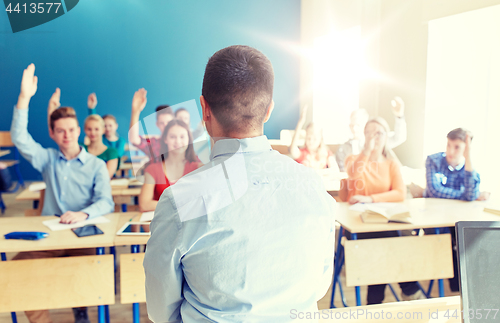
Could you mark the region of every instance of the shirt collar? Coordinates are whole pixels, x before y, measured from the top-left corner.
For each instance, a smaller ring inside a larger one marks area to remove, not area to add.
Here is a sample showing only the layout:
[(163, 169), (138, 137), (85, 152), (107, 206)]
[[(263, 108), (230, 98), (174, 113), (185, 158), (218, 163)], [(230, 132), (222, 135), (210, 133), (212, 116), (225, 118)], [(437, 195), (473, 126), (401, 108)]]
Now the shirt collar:
[(272, 149), (271, 145), (270, 145), (266, 136), (262, 135), (257, 137), (240, 139), (232, 138), (234, 139), (221, 139), (216, 141), (211, 153), (210, 160), (211, 160), (221, 155), (228, 154), (234, 154), (239, 152), (244, 153), (256, 152), (261, 151), (271, 151)]
[(460, 170), (464, 167), (465, 163), (465, 159), (461, 159), (463, 160), (455, 167), (449, 165), (446, 159), (446, 153), (443, 152), (442, 155), (446, 164), (448, 169), (451, 171), (458, 171)]
[[(84, 148), (80, 147), (80, 152), (75, 159), (80, 161), (83, 165), (84, 164), (88, 161), (90, 154)], [(61, 159), (65, 161), (69, 161), (67, 159), (61, 151), (59, 149), (59, 159)]]

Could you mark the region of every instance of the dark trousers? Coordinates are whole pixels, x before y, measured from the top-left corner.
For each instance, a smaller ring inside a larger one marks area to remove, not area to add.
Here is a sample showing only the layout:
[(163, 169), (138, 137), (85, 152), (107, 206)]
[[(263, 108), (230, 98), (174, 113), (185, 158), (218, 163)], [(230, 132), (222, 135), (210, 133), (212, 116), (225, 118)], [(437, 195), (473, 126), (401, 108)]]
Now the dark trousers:
[[(381, 284), (377, 285), (368, 285), (367, 305), (375, 304), (379, 304), (383, 302), (385, 295), (385, 289), (387, 284)], [(398, 237), (399, 233), (396, 231), (387, 231), (383, 232), (357, 233), (357, 240), (366, 239), (382, 238), (393, 237)], [(418, 291), (419, 289), (417, 282), (406, 282), (402, 283), (398, 283), (405, 295), (412, 295)], [(347, 230), (345, 236), (350, 240), (352, 236)]]

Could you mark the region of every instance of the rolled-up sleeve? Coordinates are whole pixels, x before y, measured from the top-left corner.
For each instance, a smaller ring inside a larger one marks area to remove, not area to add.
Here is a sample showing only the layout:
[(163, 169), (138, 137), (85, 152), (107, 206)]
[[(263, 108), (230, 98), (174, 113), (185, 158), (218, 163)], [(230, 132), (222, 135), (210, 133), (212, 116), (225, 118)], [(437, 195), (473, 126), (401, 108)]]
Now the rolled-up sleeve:
[(181, 245), (182, 233), (182, 225), (174, 203), (172, 194), (170, 188), (167, 188), (162, 195), (156, 209), (154, 217), (151, 224), (151, 237), (148, 242), (143, 266), (144, 265), (146, 280), (146, 298), (148, 314), (151, 321), (156, 322), (182, 322), (180, 311), (181, 305), (184, 299), (182, 292), (184, 277), (181, 264), (181, 260), (183, 253)]
[(24, 158), (31, 163), (34, 168), (40, 172), (41, 172), (50, 159), (48, 150), (44, 148), (32, 138), (27, 129), (28, 123), (28, 109), (20, 109), (14, 108), (13, 118), (11, 128), (11, 140)]

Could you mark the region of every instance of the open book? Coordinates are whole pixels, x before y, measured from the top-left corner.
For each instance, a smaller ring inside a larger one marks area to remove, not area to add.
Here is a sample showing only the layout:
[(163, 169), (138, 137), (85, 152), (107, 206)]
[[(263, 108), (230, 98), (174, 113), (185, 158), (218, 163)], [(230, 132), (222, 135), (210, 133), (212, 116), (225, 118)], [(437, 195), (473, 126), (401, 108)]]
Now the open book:
[(361, 218), (364, 223), (387, 223), (391, 222), (408, 223), (412, 223), (412, 221), (409, 210), (405, 205), (397, 203), (371, 203), (367, 204), (362, 204), (360, 205), (356, 204), (356, 207), (352, 207), (352, 209), (358, 211), (363, 211), (360, 215)]

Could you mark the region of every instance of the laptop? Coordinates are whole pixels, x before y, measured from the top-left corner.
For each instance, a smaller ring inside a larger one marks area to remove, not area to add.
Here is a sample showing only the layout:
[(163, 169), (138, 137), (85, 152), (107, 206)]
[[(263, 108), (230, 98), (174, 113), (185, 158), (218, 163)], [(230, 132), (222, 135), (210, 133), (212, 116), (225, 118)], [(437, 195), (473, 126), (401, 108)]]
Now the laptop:
[(462, 322), (468, 323), (483, 322), (500, 322), (500, 222), (494, 221), (461, 221), (456, 223), (460, 288), (462, 308)]

